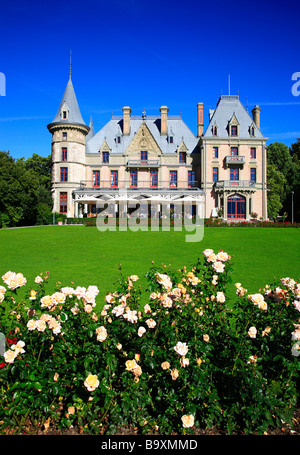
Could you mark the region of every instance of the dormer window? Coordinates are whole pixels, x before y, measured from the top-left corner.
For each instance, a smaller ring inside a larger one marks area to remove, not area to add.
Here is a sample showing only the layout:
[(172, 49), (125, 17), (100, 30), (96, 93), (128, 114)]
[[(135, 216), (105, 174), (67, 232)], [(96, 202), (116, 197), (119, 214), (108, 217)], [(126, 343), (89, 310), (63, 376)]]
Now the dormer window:
[(102, 163), (109, 163), (109, 152), (107, 151), (103, 151), (102, 154)]
[(121, 143), (121, 138), (122, 137), (118, 136), (116, 138), (116, 143), (119, 144)]
[(214, 125), (213, 128), (213, 136), (217, 136), (218, 134), (218, 130), (216, 125)]
[(184, 152), (179, 152), (179, 163), (181, 164), (185, 164), (186, 162), (186, 153)]
[(250, 136), (254, 137), (255, 135), (255, 129), (253, 125), (250, 127)]
[(237, 136), (238, 134), (238, 130), (237, 125), (231, 125), (230, 130), (230, 135), (233, 136)]
[(239, 131), (238, 126), (239, 128), (239, 123), (235, 115), (235, 113), (233, 113), (233, 115), (230, 121), (229, 120), (228, 130), (229, 136), (233, 137), (237, 137), (239, 135)]
[(68, 119), (68, 115), (69, 111), (68, 107), (66, 103), (65, 102), (61, 108), (61, 110), (60, 115), (61, 119), (65, 120)]
[(173, 143), (173, 136), (170, 136), (169, 139), (169, 143)]

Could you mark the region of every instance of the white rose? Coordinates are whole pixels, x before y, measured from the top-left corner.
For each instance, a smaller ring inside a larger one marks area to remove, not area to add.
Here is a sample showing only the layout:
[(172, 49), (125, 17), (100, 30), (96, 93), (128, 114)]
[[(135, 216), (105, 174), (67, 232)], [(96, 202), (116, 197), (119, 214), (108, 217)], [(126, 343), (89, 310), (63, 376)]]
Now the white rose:
[(188, 347), (186, 343), (180, 342), (178, 342), (174, 348), (174, 349), (178, 354), (182, 356), (186, 355), (188, 351)]

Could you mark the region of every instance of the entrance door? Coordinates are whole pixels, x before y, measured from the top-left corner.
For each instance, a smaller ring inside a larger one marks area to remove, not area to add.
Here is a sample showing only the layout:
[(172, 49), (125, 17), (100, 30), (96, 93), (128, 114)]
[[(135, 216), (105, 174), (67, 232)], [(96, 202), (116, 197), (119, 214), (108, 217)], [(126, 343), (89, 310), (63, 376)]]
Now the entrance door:
[(236, 194), (229, 197), (228, 196), (227, 203), (227, 218), (230, 219), (245, 219), (246, 217), (246, 198), (237, 194)]

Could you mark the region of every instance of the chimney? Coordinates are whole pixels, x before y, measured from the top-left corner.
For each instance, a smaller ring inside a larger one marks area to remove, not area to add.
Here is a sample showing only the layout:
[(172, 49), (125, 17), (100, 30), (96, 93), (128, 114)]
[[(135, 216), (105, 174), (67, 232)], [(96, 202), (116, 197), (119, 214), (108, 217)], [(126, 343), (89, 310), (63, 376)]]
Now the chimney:
[(258, 104), (251, 110), (252, 114), (253, 120), (257, 127), (260, 129), (260, 113), (261, 109)]
[(168, 131), (167, 124), (167, 116), (169, 109), (167, 106), (162, 106), (160, 107), (161, 117), (161, 135), (167, 135)]
[(122, 110), (123, 110), (123, 135), (128, 136), (130, 133), (130, 120), (131, 108), (128, 106), (124, 106)]
[(202, 136), (203, 134), (203, 125), (204, 127), (203, 120), (203, 104), (204, 103), (200, 102), (197, 104), (198, 116), (198, 137)]

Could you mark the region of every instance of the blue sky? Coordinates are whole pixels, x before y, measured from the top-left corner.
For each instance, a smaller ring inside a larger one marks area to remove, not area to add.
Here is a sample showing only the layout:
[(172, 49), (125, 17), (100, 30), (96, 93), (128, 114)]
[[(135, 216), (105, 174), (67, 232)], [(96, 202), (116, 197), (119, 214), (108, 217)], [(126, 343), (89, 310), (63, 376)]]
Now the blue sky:
[(292, 73), (300, 72), (299, 19), (300, 5), (298, 0), (287, 0), (281, 3), (266, 0), (246, 2), (164, 0), (119, 0), (51, 1), (1, 1), (0, 5), (1, 25), (0, 58), (0, 71), (6, 76), (6, 96), (0, 96), (0, 150), (9, 150), (13, 157), (30, 157), (34, 152), (46, 157), (51, 151), (51, 136), (46, 127), (55, 116), (68, 80), (70, 50), (72, 50), (72, 79), (83, 118), (87, 124), (92, 116), (96, 132), (109, 121), (112, 113), (121, 116), (123, 105), (130, 105), (133, 115), (141, 115), (144, 108), (149, 115), (159, 114), (160, 105), (168, 105), (170, 115), (182, 114), (182, 118), (196, 135), (197, 129), (197, 102), (203, 101), (205, 128), (208, 122), (208, 108), (214, 108), (221, 91), (228, 95), (228, 74), (230, 78), (231, 95), (239, 92), (240, 99), (245, 106), (248, 98), (249, 111), (256, 103), (261, 106), (261, 130), (270, 142), (279, 141), (291, 145), (300, 135), (300, 96), (292, 96)]

